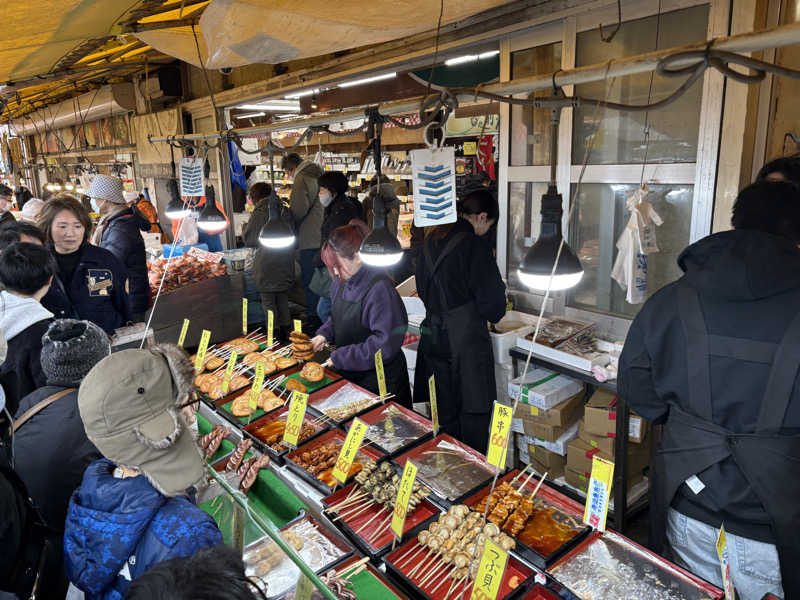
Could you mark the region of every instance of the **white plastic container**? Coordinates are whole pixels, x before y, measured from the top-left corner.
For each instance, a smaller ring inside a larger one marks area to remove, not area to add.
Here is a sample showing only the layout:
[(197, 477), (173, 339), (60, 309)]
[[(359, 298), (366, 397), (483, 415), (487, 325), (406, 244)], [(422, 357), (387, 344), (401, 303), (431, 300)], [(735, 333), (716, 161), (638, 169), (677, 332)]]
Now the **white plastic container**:
[(495, 363), (502, 364), (507, 364), (511, 363), (511, 358), (508, 351), (515, 346), (518, 337), (524, 337), (535, 329), (535, 324), (538, 317), (537, 315), (530, 314), (512, 310), (507, 312), (505, 316), (494, 326), (499, 333), (490, 332)]

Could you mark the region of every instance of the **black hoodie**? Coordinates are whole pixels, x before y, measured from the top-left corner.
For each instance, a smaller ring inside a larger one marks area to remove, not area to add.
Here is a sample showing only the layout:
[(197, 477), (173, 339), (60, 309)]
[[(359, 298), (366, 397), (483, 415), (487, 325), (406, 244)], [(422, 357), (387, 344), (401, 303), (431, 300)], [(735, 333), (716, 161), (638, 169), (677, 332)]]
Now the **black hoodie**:
[[(682, 280), (664, 287), (646, 303), (632, 324), (620, 361), (618, 386), (620, 394), (638, 414), (657, 423), (665, 421), (672, 404), (692, 414), (698, 413), (689, 403), (689, 387), (685, 338), (677, 308), (677, 287), (683, 280), (697, 291), (709, 334), (734, 337), (765, 343), (763, 351), (771, 356), (789, 324), (800, 309), (800, 250), (789, 240), (758, 231), (738, 230), (712, 235), (687, 248), (677, 260), (685, 274)], [(688, 516), (717, 527), (724, 521), (726, 530), (748, 538), (774, 543), (768, 516), (733, 459), (729, 458), (697, 475), (706, 486), (697, 496), (684, 483), (672, 502), (672, 506)], [(713, 422), (735, 433), (754, 432), (770, 368), (768, 364), (711, 356), (710, 363)], [(800, 433), (800, 385), (796, 385), (784, 422), (784, 434)], [(787, 477), (800, 477), (800, 465), (796, 473), (786, 473)]]

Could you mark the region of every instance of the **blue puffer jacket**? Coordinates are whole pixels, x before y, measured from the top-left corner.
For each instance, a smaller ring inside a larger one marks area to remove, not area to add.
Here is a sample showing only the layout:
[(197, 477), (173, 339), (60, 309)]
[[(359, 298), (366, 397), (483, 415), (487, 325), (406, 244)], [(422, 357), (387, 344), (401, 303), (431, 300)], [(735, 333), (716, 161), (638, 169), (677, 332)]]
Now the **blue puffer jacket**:
[(135, 314), (144, 312), (148, 309), (150, 300), (150, 290), (148, 276), (145, 247), (141, 232), (150, 230), (150, 222), (136, 209), (127, 207), (109, 215), (97, 226), (102, 229), (99, 242), (99, 246), (113, 253), (116, 258), (125, 265), (129, 278), (129, 295), (131, 312)]
[(65, 526), (64, 551), (66, 572), (70, 581), (84, 592), (87, 600), (117, 600), (123, 598), (130, 583), (152, 566), (168, 559), (190, 556), (206, 547), (213, 547), (222, 542), (222, 536), (213, 519), (185, 497), (169, 498), (157, 492), (144, 476), (122, 479), (113, 478), (114, 465), (110, 460), (101, 459), (88, 466), (81, 485), (72, 497)]

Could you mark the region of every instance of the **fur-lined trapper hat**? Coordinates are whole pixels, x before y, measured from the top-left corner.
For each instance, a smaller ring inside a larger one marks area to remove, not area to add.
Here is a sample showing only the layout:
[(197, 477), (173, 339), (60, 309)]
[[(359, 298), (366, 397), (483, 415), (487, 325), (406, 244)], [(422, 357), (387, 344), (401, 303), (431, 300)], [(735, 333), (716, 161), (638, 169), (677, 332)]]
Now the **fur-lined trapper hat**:
[(179, 346), (164, 344), (140, 350), (125, 350), (112, 354), (98, 363), (87, 375), (80, 386), (78, 400), (80, 414), (88, 437), (105, 457), (118, 464), (138, 469), (158, 491), (167, 496), (181, 495), (190, 487), (200, 484), (204, 478), (204, 460), (190, 430), (179, 415), (179, 408), (195, 398), (194, 371), (186, 353)]

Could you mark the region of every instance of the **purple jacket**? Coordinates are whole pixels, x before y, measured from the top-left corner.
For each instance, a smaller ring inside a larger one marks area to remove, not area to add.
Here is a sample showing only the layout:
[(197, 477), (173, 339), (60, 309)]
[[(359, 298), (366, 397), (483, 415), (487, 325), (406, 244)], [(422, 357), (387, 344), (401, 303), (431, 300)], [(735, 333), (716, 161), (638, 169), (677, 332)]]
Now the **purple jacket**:
[[(377, 283), (363, 299), (362, 325), (373, 333), (362, 343), (337, 348), (331, 355), (335, 368), (356, 371), (374, 370), (374, 354), (381, 348), (384, 362), (392, 360), (401, 350), (408, 323), (408, 319), (405, 307), (399, 294), (389, 281), (384, 280)], [(342, 299), (355, 302), (369, 285), (375, 272), (367, 267), (363, 267), (356, 275), (346, 282), (334, 278), (331, 289), (331, 299), (335, 298), (343, 284)], [(316, 332), (330, 342), (334, 341), (333, 316)]]

